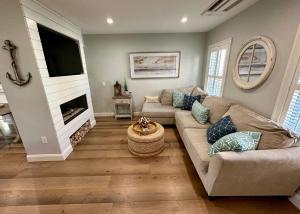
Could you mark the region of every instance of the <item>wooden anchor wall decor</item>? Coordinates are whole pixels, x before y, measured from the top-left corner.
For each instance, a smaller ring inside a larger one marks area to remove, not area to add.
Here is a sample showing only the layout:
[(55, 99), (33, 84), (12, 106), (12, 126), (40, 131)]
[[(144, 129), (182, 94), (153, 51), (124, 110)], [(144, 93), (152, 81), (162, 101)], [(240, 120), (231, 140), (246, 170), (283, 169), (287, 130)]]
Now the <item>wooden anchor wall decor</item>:
[(6, 72), (6, 77), (10, 80), (15, 84), (19, 86), (23, 86), (29, 83), (32, 77), (31, 73), (29, 72), (27, 75), (27, 77), (25, 81), (20, 75), (16, 62), (16, 52), (17, 46), (16, 46), (9, 40), (5, 40), (2, 49), (6, 50), (10, 52), (11, 61), (11, 65), (13, 69), (14, 79), (12, 76), (9, 72)]

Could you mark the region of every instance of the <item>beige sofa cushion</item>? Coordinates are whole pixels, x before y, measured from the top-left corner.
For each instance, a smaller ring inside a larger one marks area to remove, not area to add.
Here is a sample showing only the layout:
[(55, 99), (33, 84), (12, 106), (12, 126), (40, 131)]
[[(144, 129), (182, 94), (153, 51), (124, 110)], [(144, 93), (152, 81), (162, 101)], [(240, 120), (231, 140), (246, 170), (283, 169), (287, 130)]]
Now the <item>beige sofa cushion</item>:
[(180, 127), (184, 129), (187, 128), (193, 128), (206, 129), (212, 124), (208, 123), (204, 124), (203, 125), (197, 122), (193, 117), (191, 113), (191, 111), (186, 111), (180, 110), (175, 112), (175, 118), (176, 122)]
[(201, 96), (200, 103), (202, 103), (206, 97), (207, 96), (208, 96), (207, 92), (206, 92), (200, 88), (199, 87), (195, 87), (192, 92), (191, 95), (194, 96), (199, 96), (199, 95)]
[(160, 103), (146, 103), (146, 101), (143, 105), (142, 112), (142, 116), (150, 117), (168, 118), (173, 117), (174, 119), (175, 115), (175, 111), (179, 110), (170, 105), (163, 105)]
[(191, 94), (193, 91), (194, 90), (195, 86), (187, 86), (189, 87), (184, 87), (173, 89), (164, 89), (161, 94), (160, 96), (160, 100), (162, 105), (172, 105), (173, 99), (173, 94), (174, 90), (181, 92), (185, 94)]
[[(201, 166), (202, 170), (207, 171), (210, 159), (208, 155), (208, 151), (211, 145), (207, 142), (207, 129), (200, 129), (186, 128), (188, 129), (184, 129), (182, 137), (190, 156), (194, 163), (196, 167)], [(195, 163), (195, 160), (197, 160), (197, 163)]]
[(273, 121), (262, 116), (240, 105), (234, 105), (230, 107), (229, 111), (224, 114), (226, 115), (230, 115), (231, 119), (239, 131), (258, 131), (262, 133), (262, 135), (257, 149), (275, 149), (291, 147), (295, 142), (295, 138), (293, 138), (292, 134), (287, 131)]
[(173, 91), (175, 90), (168, 89), (164, 89), (161, 94), (160, 99), (162, 105), (172, 105), (173, 95)]
[(222, 117), (228, 110), (232, 104), (232, 102), (223, 98), (211, 96), (207, 96), (204, 100), (202, 104), (204, 106), (210, 109), (210, 113), (209, 122), (213, 124), (220, 120)]
[(189, 94), (190, 95), (193, 91), (195, 87), (196, 86), (187, 86), (189, 87), (184, 87), (173, 89), (180, 92), (181, 92), (185, 94)]

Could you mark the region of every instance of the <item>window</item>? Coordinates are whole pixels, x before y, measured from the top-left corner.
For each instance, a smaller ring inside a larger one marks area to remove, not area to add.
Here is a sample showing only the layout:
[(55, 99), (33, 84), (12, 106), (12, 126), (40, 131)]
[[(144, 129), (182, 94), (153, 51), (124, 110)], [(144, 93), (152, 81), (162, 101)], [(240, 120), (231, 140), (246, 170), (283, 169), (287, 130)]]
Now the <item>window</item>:
[(229, 56), (231, 42), (231, 38), (226, 40), (225, 40), (216, 44), (209, 46), (208, 54), (207, 69), (205, 81), (205, 89), (208, 93), (209, 95), (218, 96), (222, 96), (223, 92), (224, 81), (226, 76), (227, 67)]
[(286, 114), (284, 119), (283, 126), (288, 129), (291, 130), (297, 134), (300, 135), (300, 79), (299, 77), (294, 90), (288, 106)]
[(295, 40), (293, 46), (286, 69), (285, 74), (283, 78), (272, 116), (272, 119), (282, 124), (286, 128), (292, 131), (300, 136), (300, 25), (299, 25)]

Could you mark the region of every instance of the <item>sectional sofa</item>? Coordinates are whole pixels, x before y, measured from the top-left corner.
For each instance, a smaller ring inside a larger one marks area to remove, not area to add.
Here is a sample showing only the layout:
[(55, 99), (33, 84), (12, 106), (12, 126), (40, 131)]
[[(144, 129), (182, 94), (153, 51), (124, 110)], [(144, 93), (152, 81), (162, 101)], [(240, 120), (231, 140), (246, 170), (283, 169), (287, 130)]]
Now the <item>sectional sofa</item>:
[[(148, 103), (146, 101), (143, 105), (141, 115), (147, 117), (151, 118), (152, 120), (164, 125), (171, 125), (175, 124), (175, 112), (179, 111), (181, 109), (175, 108), (173, 107), (171, 103), (165, 104), (162, 102), (152, 103)], [(190, 87), (179, 88), (175, 90), (177, 90), (195, 96), (200, 95), (201, 97), (201, 101), (203, 101), (207, 95), (208, 94), (198, 87), (194, 86), (188, 86)], [(161, 93), (163, 94), (164, 91), (168, 91), (171, 94), (174, 89), (166, 89)], [(159, 98), (160, 101), (162, 101), (162, 95)]]
[[(207, 96), (202, 103), (211, 109), (209, 122), (203, 125), (199, 124), (193, 117), (190, 111), (185, 111), (168, 106), (164, 106), (160, 103), (144, 103), (143, 110), (143, 115), (150, 117), (153, 120), (165, 124), (175, 124), (191, 159), (204, 186), (209, 196), (256, 196), (279, 195), (289, 196), (293, 195), (300, 185), (300, 147), (295, 146), (295, 138), (276, 124), (270, 120), (240, 105), (225, 99)], [(242, 152), (221, 152), (213, 156), (208, 156), (208, 152), (210, 145), (207, 141), (207, 130), (209, 126), (217, 121), (225, 115), (229, 115), (239, 131), (262, 131), (262, 136), (261, 141), (257, 150)]]

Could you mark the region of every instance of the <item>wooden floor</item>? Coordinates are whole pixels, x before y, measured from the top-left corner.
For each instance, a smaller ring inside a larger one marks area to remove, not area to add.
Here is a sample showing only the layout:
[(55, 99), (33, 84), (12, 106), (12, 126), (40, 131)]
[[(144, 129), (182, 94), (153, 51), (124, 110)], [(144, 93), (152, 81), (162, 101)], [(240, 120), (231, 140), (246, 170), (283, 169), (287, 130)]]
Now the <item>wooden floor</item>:
[(6, 147), (0, 151), (0, 213), (27, 214), (50, 214), (54, 213), (93, 214), (111, 213), (116, 214), (191, 214), (195, 213), (200, 214), (233, 214), (240, 213), (244, 214), (293, 213), (300, 213), (286, 198), (264, 197), (222, 197), (210, 202), (175, 128), (166, 126), (165, 131), (166, 148), (158, 157), (146, 158), (136, 158), (127, 151), (126, 130), (131, 121), (126, 120), (102, 119), (98, 118), (96, 126), (88, 134), (83, 141), (73, 152), (66, 161), (56, 162), (26, 163), (24, 148), (19, 144), (14, 144), (10, 148)]

